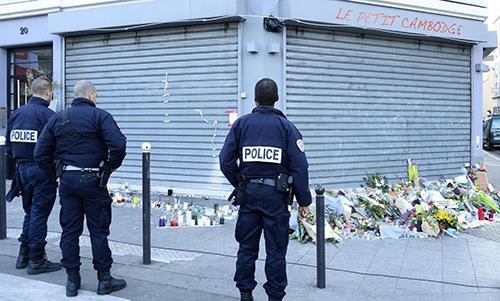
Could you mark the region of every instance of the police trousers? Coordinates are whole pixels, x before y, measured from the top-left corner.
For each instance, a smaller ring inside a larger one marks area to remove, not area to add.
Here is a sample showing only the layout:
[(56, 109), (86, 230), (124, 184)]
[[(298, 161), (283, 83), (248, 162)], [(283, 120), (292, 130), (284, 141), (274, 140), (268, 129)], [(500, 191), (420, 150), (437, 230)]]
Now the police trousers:
[(287, 284), (286, 267), (286, 255), (289, 237), (289, 213), (285, 194), (277, 191), (271, 186), (255, 183), (248, 183), (245, 192), (245, 197), (241, 204), (235, 231), (235, 238), (239, 244), (239, 248), (234, 279), (238, 288), (242, 291), (252, 291), (256, 286), (255, 275), (255, 262), (258, 257), (261, 233), (264, 232), (266, 253), (265, 270), (267, 281), (264, 286), (267, 295), (273, 298), (280, 299), (284, 297)]
[(53, 208), (56, 196), (57, 184), (55, 179), (50, 179), (44, 171), (38, 167), (37, 163), (31, 162), (19, 162), (17, 165), (17, 171), (20, 175), (22, 190), (22, 199), (25, 215), (23, 223), (23, 230), (21, 236), (21, 241), (22, 245), (27, 246), (33, 251), (40, 251), (44, 250), (46, 244), (47, 228), (47, 224), (48, 218)]
[(64, 268), (75, 271), (78, 270), (81, 264), (79, 253), (79, 238), (83, 231), (83, 221), (85, 216), (90, 236), (93, 258), (94, 270), (101, 271), (111, 268), (112, 262), (111, 251), (108, 245), (109, 228), (111, 223), (111, 206), (112, 200), (106, 188), (99, 188), (98, 172), (67, 171), (63, 173), (60, 182), (59, 190), (61, 207), (60, 216), (60, 222), (62, 229), (60, 245), (62, 252), (62, 258), (61, 263)]

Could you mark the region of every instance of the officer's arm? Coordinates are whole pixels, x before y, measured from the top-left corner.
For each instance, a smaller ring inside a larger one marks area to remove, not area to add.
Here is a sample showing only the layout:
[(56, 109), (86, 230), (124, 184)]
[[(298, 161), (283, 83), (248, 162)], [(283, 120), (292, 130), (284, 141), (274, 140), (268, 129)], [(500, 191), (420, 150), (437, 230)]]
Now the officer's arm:
[(10, 139), (11, 125), (12, 127), (11, 123), (13, 123), (9, 119), (6, 134), (6, 140), (5, 144), (6, 148), (5, 150), (7, 158), (11, 158), (12, 156), (11, 143)]
[(126, 137), (123, 135), (111, 114), (105, 112), (100, 120), (101, 134), (109, 151), (109, 157), (108, 159), (112, 169), (116, 169), (120, 167), (126, 155)]
[(56, 121), (55, 115), (49, 119), (42, 132), (35, 147), (34, 153), (34, 157), (35, 161), (39, 166), (40, 168), (48, 173), (50, 177), (55, 178), (55, 170), (54, 166), (55, 154), (55, 143), (56, 145), (55, 137), (53, 132), (53, 128)]
[(56, 113), (50, 109), (46, 109), (48, 110), (44, 110), (40, 119), (41, 123), (45, 126), (49, 119), (55, 115)]
[(219, 155), (219, 159), (220, 169), (227, 179), (234, 187), (238, 187), (238, 183), (237, 176), (239, 172), (239, 168), (237, 164), (237, 160), (239, 155), (239, 141), (238, 139), (239, 123), (238, 119), (231, 128), (229, 133), (226, 138), (224, 145)]
[(289, 163), (288, 171), (293, 177), (293, 191), (299, 205), (303, 207), (311, 205), (311, 194), (309, 189), (308, 168), (308, 164), (304, 150), (302, 139), (302, 136), (298, 130), (292, 124), (288, 129), (287, 144), (288, 165)]

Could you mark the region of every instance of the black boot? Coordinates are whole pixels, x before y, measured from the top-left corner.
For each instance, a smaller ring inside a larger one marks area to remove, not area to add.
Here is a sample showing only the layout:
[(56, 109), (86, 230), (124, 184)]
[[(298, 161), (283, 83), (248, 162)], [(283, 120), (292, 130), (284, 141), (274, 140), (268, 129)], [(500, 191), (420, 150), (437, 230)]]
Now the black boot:
[(97, 290), (97, 294), (100, 295), (104, 295), (109, 294), (112, 292), (120, 290), (126, 287), (126, 281), (123, 279), (116, 279), (112, 277), (109, 269), (101, 271), (98, 271), (98, 279), (99, 281)]
[(252, 291), (240, 291), (241, 301), (254, 301), (252, 293)]
[(268, 297), (268, 301), (282, 301), (283, 299), (282, 298), (278, 298)]
[(69, 297), (73, 297), (78, 295), (78, 290), (80, 289), (81, 285), (81, 278), (78, 270), (67, 270), (67, 274), (68, 276), (66, 286), (66, 296)]
[(21, 244), (18, 257), (17, 259), (16, 266), (17, 269), (23, 269), (27, 267), (28, 267), (29, 259), (29, 247)]
[(32, 275), (57, 271), (61, 269), (61, 263), (53, 263), (48, 260), (44, 250), (43, 249), (39, 250), (33, 250), (33, 248), (30, 252), (29, 264), (28, 269), (28, 275)]

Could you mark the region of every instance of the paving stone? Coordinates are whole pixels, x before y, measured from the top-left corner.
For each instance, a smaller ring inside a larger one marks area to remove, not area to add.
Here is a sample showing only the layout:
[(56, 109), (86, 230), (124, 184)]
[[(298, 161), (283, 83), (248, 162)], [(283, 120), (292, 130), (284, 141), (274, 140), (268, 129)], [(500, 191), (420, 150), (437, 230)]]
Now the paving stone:
[(430, 282), (414, 281), (415, 280), (398, 279), (397, 286), (395, 292), (396, 295), (410, 295), (441, 294), (443, 293), (443, 283)]

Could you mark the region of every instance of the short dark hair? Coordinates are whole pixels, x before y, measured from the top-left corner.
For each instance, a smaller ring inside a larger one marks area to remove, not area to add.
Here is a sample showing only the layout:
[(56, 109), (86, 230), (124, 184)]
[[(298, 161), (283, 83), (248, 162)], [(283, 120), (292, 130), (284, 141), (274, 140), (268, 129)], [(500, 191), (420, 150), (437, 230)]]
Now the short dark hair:
[(273, 105), (279, 99), (278, 92), (278, 88), (276, 83), (272, 79), (264, 78), (257, 82), (255, 89), (255, 100), (261, 105)]

